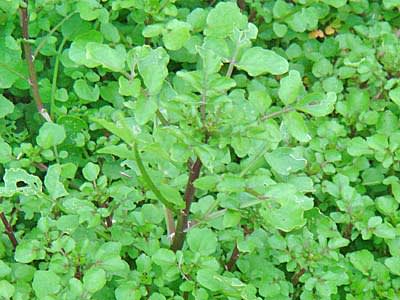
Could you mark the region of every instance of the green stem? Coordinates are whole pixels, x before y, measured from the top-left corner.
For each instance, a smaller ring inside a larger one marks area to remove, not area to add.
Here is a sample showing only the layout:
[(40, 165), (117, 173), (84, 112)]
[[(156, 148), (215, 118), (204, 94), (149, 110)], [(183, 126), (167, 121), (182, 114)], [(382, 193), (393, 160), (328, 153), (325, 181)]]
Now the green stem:
[(143, 178), (147, 185), (150, 189), (155, 195), (165, 206), (173, 211), (175, 211), (175, 209), (171, 203), (167, 201), (167, 200), (162, 194), (156, 186), (149, 175), (144, 165), (141, 157), (136, 142), (133, 147), (137, 165), (138, 165), (140, 171)]
[[(228, 69), (226, 75), (226, 77), (230, 78), (232, 76), (233, 70), (234, 67), (236, 63), (236, 59), (239, 51), (239, 44), (240, 42), (238, 41), (235, 46), (235, 48), (232, 56), (229, 63)], [(239, 39), (240, 41), (240, 38)]]
[[(39, 53), (40, 51), (45, 45), (49, 37), (53, 35), (55, 31), (63, 25), (65, 21), (66, 21), (73, 16), (73, 15), (78, 12), (72, 12), (66, 16), (52, 29), (50, 31), (40, 43), (36, 49), (33, 55), (33, 59), (35, 59)], [(65, 40), (65, 37), (64, 38)]]
[(53, 148), (57, 164), (60, 164), (59, 156), (57, 146), (55, 145), (54, 144)]
[(264, 154), (268, 151), (267, 144), (266, 142), (262, 147), (259, 153), (251, 159), (251, 160), (248, 164), (242, 171), (239, 176), (242, 177), (251, 169)]
[(169, 124), (168, 120), (166, 119), (159, 109), (156, 112), (156, 114), (158, 118), (163, 126), (168, 126)]
[(282, 110), (265, 115), (261, 118), (261, 121), (263, 121), (274, 118), (281, 115), (295, 110), (295, 108), (291, 107), (286, 107), (282, 109)]
[(55, 108), (56, 108), (55, 103), (55, 95), (57, 88), (58, 71), (59, 67), (60, 57), (62, 50), (67, 40), (66, 37), (64, 37), (58, 49), (54, 67), (53, 75), (51, 92), (50, 107), (50, 116), (52, 120), (54, 118)]

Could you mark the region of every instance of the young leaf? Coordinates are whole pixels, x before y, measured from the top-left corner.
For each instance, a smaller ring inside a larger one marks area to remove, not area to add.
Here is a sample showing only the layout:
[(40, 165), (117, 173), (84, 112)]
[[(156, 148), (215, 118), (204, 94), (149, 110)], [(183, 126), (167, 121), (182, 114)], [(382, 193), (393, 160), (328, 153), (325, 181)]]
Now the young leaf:
[(137, 53), (138, 55), (138, 66), (139, 72), (143, 79), (144, 83), (148, 90), (150, 95), (154, 95), (160, 92), (161, 88), (163, 84), (164, 80), (168, 74), (167, 66), (169, 61), (169, 56), (163, 48), (150, 49), (149, 47), (143, 47), (138, 49)]
[(296, 101), (299, 96), (303, 94), (305, 90), (302, 81), (301, 76), (299, 72), (295, 70), (291, 70), (288, 75), (282, 79), (281, 79), (280, 83), (280, 87), (278, 93), (279, 97), (285, 105), (291, 104), (292, 103)]
[(305, 143), (310, 141), (311, 139), (309, 132), (303, 117), (302, 115), (296, 112), (289, 112), (284, 116), (284, 120), (285, 124), (287, 127), (290, 134), (296, 139), (300, 142), (301, 142)]
[(264, 49), (260, 47), (253, 47), (247, 50), (246, 50), (237, 64), (237, 67), (246, 71), (250, 75), (254, 77), (257, 76), (268, 73), (275, 75), (280, 75), (285, 73), (288, 71), (289, 65), (286, 59), (277, 54), (273, 51)]
[(86, 57), (92, 61), (112, 71), (116, 72), (120, 72), (124, 70), (125, 66), (126, 54), (124, 50), (118, 49), (114, 49), (107, 45), (93, 42), (89, 42), (86, 46)]
[(0, 94), (0, 118), (3, 118), (7, 115), (13, 112), (14, 110), (14, 106), (12, 102), (7, 99), (7, 98)]
[(83, 277), (83, 288), (90, 293), (94, 293), (102, 289), (106, 283), (106, 273), (103, 269), (95, 267), (93, 267), (88, 270), (85, 273)]
[(53, 199), (55, 199), (68, 195), (68, 192), (66, 191), (64, 186), (60, 181), (61, 170), (61, 166), (57, 164), (50, 166), (47, 171), (44, 181), (44, 183), (50, 195)]
[(233, 33), (234, 28), (245, 29), (247, 25), (247, 18), (240, 11), (239, 7), (235, 3), (231, 2), (219, 2), (209, 13), (207, 17), (207, 25), (205, 31), (206, 35), (219, 38), (223, 38), (228, 36)]
[(63, 126), (53, 123), (47, 122), (42, 125), (42, 126), (39, 131), (39, 135), (37, 136), (36, 141), (38, 145), (45, 149), (48, 149), (54, 146), (56, 146), (60, 144), (65, 140), (66, 136), (65, 130)]

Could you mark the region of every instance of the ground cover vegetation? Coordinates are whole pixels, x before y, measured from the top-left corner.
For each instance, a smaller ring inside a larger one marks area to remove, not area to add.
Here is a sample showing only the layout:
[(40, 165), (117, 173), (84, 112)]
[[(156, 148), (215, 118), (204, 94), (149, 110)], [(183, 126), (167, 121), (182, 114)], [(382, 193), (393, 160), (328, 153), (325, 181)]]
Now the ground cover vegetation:
[(400, 299), (400, 162), (400, 54), (400, 0), (244, 0), (238, 1), (164, 0), (1, 0), (0, 5), (0, 198), (0, 299), (28, 300), (83, 299), (113, 300), (260, 299), (338, 299)]

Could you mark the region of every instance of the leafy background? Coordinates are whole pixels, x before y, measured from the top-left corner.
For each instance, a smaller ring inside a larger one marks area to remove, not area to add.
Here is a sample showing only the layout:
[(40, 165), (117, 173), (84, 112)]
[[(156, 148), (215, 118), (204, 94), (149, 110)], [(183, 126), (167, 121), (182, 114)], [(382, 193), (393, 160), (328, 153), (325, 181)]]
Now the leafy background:
[(4, 0), (0, 2), (0, 169), (2, 175), (0, 213), (2, 234), (0, 242), (0, 299), (103, 299), (129, 300), (134, 299), (249, 299), (400, 299), (400, 190), (399, 71), (400, 1), (396, 0), (274, 0), (217, 1), (171, 0), (38, 0), (34, 1)]

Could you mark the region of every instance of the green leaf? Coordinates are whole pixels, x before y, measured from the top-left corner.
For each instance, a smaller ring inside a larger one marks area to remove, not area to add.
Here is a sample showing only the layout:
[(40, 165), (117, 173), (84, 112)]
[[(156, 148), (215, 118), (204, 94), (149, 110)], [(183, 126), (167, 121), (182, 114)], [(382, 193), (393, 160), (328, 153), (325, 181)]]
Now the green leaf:
[(0, 94), (0, 118), (4, 118), (6, 115), (11, 114), (14, 110), (14, 104), (5, 97), (4, 96)]
[(47, 171), (44, 181), (44, 183), (50, 195), (53, 199), (55, 199), (68, 195), (68, 193), (65, 189), (64, 185), (60, 182), (61, 168), (61, 167), (58, 163), (54, 165), (50, 166)]
[(96, 180), (98, 176), (100, 171), (100, 167), (98, 165), (91, 162), (90, 162), (86, 164), (86, 166), (82, 169), (82, 173), (84, 177), (87, 181), (94, 181)]
[(42, 126), (39, 131), (39, 135), (36, 137), (36, 141), (38, 145), (45, 149), (47, 149), (60, 144), (65, 140), (66, 136), (65, 130), (63, 126), (53, 123), (47, 122), (42, 125)]
[(337, 98), (336, 94), (332, 92), (328, 92), (327, 94), (315, 93), (311, 93), (306, 96), (296, 105), (296, 109), (309, 114), (315, 117), (320, 117), (328, 115), (333, 112)]
[(96, 85), (93, 87), (88, 85), (87, 81), (82, 79), (76, 80), (73, 86), (74, 91), (76, 94), (84, 103), (95, 102), (99, 99), (100, 94), (100, 90), (98, 86)]
[(103, 269), (96, 267), (92, 267), (84, 273), (83, 280), (83, 288), (90, 293), (94, 293), (100, 290), (105, 286), (106, 282), (106, 273)]
[(333, 72), (333, 66), (328, 59), (322, 58), (314, 63), (312, 69), (312, 71), (313, 75), (319, 78), (320, 77), (325, 77), (329, 75)]
[(399, 205), (398, 203), (393, 197), (389, 196), (381, 196), (376, 199), (376, 203), (375, 204), (378, 211), (384, 215), (390, 216), (395, 214), (399, 207)]
[(175, 264), (176, 262), (176, 257), (174, 252), (168, 249), (162, 248), (160, 248), (154, 253), (152, 257), (152, 261), (157, 265), (164, 267), (168, 267)]
[(97, 149), (97, 153), (104, 154), (110, 154), (124, 159), (135, 160), (135, 157), (132, 150), (128, 149), (128, 148), (125, 144), (121, 144), (119, 145), (113, 145), (107, 146), (98, 150)]
[(0, 278), (1, 278), (5, 277), (11, 273), (11, 269), (6, 263), (1, 260), (0, 261)]
[(283, 0), (278, 0), (274, 2), (273, 8), (272, 10), (274, 18), (280, 19), (288, 15), (291, 11), (293, 6)]
[(311, 139), (306, 123), (302, 115), (296, 112), (289, 112), (284, 116), (284, 120), (285, 124), (287, 127), (289, 132), (294, 138), (300, 142), (306, 143), (310, 141)]
[(212, 291), (217, 291), (222, 289), (223, 288), (223, 284), (219, 279), (217, 273), (211, 270), (205, 269), (201, 269), (197, 272), (196, 276), (196, 280), (199, 284)]
[(210, 74), (217, 73), (220, 69), (222, 65), (221, 58), (220, 56), (211, 49), (202, 47), (198, 47), (197, 50), (202, 59), (202, 68), (205, 73), (206, 74)]
[(12, 149), (9, 144), (1, 140), (0, 141), (0, 163), (3, 164), (7, 163), (11, 161), (13, 157), (12, 154)]
[(374, 235), (384, 239), (394, 239), (396, 236), (396, 229), (390, 224), (386, 223), (382, 223), (377, 226), (376, 227), (373, 231)]
[(53, 295), (57, 294), (60, 290), (61, 289), (60, 278), (57, 274), (52, 271), (47, 271), (39, 270), (34, 273), (34, 275), (32, 285), (32, 287), (36, 294), (38, 298), (43, 298), (49, 295)]
[(187, 237), (187, 241), (190, 249), (195, 253), (199, 253), (206, 256), (211, 255), (216, 251), (217, 243), (217, 238), (213, 231), (207, 228), (193, 228), (188, 232)]
[(114, 123), (101, 119), (93, 118), (91, 118), (91, 121), (95, 122), (109, 131), (113, 134), (120, 138), (126, 143), (131, 146), (133, 145), (135, 141), (135, 137), (132, 131), (122, 119), (118, 122)]
[(167, 31), (163, 34), (163, 41), (166, 48), (170, 50), (178, 50), (183, 47), (190, 37), (190, 35), (191, 25), (188, 23), (180, 21), (173, 19), (173, 20), (167, 23), (166, 27)]
[(304, 211), (311, 209), (313, 206), (313, 200), (298, 193), (293, 185), (280, 183), (271, 186), (265, 195), (269, 202), (264, 204), (261, 213), (265, 220), (267, 222), (272, 226), (277, 229), (287, 232), (297, 229), (305, 225), (306, 221), (304, 218)]
[(89, 42), (86, 46), (86, 57), (92, 61), (105, 68), (115, 72), (120, 72), (124, 70), (125, 66), (126, 57), (126, 53), (124, 48), (118, 48), (114, 49), (109, 46), (108, 45), (94, 42)]
[(232, 174), (224, 174), (221, 180), (218, 184), (217, 187), (218, 191), (223, 192), (240, 192), (244, 191), (245, 185), (245, 181), (241, 176)]
[(288, 29), (287, 25), (274, 22), (273, 25), (273, 30), (276, 35), (281, 38), (281, 37), (285, 36), (288, 30)]
[(141, 84), (140, 80), (136, 78), (132, 80), (128, 80), (128, 79), (122, 76), (120, 77), (119, 78), (119, 91), (120, 95), (125, 96), (130, 96), (137, 97), (140, 95), (141, 89)]
[(140, 300), (141, 298), (141, 294), (140, 290), (133, 287), (134, 283), (124, 283), (126, 284), (119, 285), (115, 290), (115, 296), (116, 300), (124, 300), (128, 299), (133, 300)]
[(391, 100), (399, 106), (400, 106), (400, 87), (398, 87), (389, 91), (389, 96)]
[(330, 239), (328, 243), (328, 247), (331, 249), (337, 249), (348, 246), (350, 243), (351, 242), (347, 239), (341, 237), (337, 237), (337, 238)]
[(245, 29), (247, 26), (247, 20), (246, 16), (242, 15), (239, 8), (235, 3), (231, 2), (219, 2), (209, 13), (207, 17), (205, 33), (206, 35), (219, 38), (223, 38), (228, 36), (232, 33), (235, 28), (241, 29)]
[(386, 9), (392, 9), (400, 6), (400, 0), (383, 0), (383, 4)]
[(29, 263), (41, 257), (41, 256), (44, 251), (40, 250), (41, 246), (38, 240), (30, 240), (28, 241), (24, 241), (18, 244), (16, 248), (15, 254), (14, 256), (16, 261), (22, 263)]
[(350, 141), (347, 148), (347, 151), (350, 155), (355, 156), (359, 156), (373, 154), (373, 152), (369, 147), (367, 141), (366, 141), (361, 137), (356, 137), (351, 140)]
[(3, 299), (11, 299), (15, 292), (15, 288), (12, 284), (5, 280), (0, 280), (0, 298)]
[(391, 273), (397, 276), (400, 276), (400, 257), (390, 257), (386, 259), (385, 260), (384, 264), (388, 267)]
[(57, 229), (63, 232), (70, 233), (74, 232), (79, 225), (79, 216), (77, 215), (65, 215), (58, 218), (56, 224)]
[(102, 6), (97, 1), (91, 0), (83, 0), (77, 3), (77, 11), (79, 12), (80, 16), (83, 20), (91, 21), (96, 19), (99, 17), (100, 13), (100, 9)]
[(224, 215), (223, 220), (223, 224), (224, 228), (227, 228), (236, 226), (239, 224), (241, 217), (241, 216), (240, 212), (231, 210), (228, 210)]
[[(348, 0), (323, 0), (321, 1), (327, 4), (336, 8), (342, 7), (342, 6), (346, 5), (347, 1)], [(385, 3), (385, 0), (384, 1)]]
[(77, 64), (81, 65), (85, 65), (88, 67), (94, 67), (99, 64), (90, 60), (86, 55), (86, 46), (89, 42), (93, 42), (100, 43), (104, 40), (100, 32), (94, 30), (90, 30), (82, 33), (77, 36), (71, 44), (68, 53), (70, 59)]
[(292, 103), (296, 101), (298, 97), (304, 93), (305, 91), (302, 81), (301, 76), (299, 72), (295, 70), (290, 70), (288, 76), (287, 76), (281, 79), (280, 83), (280, 87), (278, 93), (279, 97), (285, 105), (291, 104)]
[(160, 92), (164, 81), (168, 74), (167, 66), (169, 61), (169, 57), (165, 50), (161, 48), (152, 49), (144, 46), (138, 50), (138, 62), (137, 62), (140, 75), (143, 79), (144, 83), (148, 90), (150, 95), (154, 95)]
[(213, 190), (216, 186), (219, 180), (219, 177), (217, 176), (202, 176), (194, 181), (194, 186), (199, 189), (206, 190)]
[(139, 97), (137, 100), (135, 110), (135, 116), (136, 120), (139, 125), (143, 125), (147, 123), (149, 121), (153, 119), (158, 108), (157, 103), (153, 100), (155, 99), (151, 98)]
[(263, 74), (270, 73), (274, 75), (280, 75), (285, 73), (288, 71), (289, 65), (286, 59), (277, 54), (273, 51), (264, 49), (260, 47), (252, 47), (244, 52), (237, 65), (238, 68), (246, 71), (249, 75), (253, 76), (258, 76)]
[(144, 37), (149, 38), (155, 37), (160, 35), (162, 32), (164, 28), (165, 27), (161, 24), (152, 24), (148, 25), (143, 29), (142, 33)]
[(368, 274), (374, 262), (374, 257), (372, 253), (369, 251), (364, 249), (359, 251), (353, 252), (348, 255), (351, 263), (352, 263), (354, 267), (365, 275), (369, 275)]
[(266, 160), (273, 170), (282, 175), (288, 175), (298, 171), (304, 169), (308, 161), (302, 157), (299, 152), (291, 148), (285, 147), (281, 147), (265, 155)]
[(16, 193), (20, 193), (28, 196), (30, 195), (34, 195), (38, 194), (42, 192), (42, 183), (39, 177), (29, 174), (25, 170), (21, 169), (11, 168), (12, 169), (7, 169), (3, 178), (4, 183), (4, 187), (0, 187), (0, 196), (9, 197), (13, 196)]
[(173, 207), (181, 209), (185, 207), (185, 204), (183, 200), (181, 195), (177, 189), (171, 186), (164, 184), (162, 184), (158, 186), (158, 187), (160, 191), (163, 196), (167, 201), (169, 204), (173, 205)]

